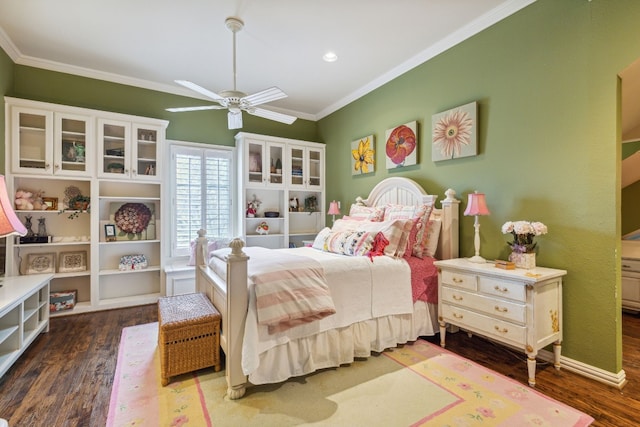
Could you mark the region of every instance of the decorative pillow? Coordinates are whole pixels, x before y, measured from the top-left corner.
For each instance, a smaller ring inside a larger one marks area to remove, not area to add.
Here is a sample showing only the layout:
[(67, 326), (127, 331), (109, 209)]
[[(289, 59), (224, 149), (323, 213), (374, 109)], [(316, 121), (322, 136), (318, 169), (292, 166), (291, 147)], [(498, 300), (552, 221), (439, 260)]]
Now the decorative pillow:
[(414, 220), (414, 226), (416, 229), (416, 238), (411, 251), (412, 255), (423, 259), (428, 236), (425, 233), (426, 226), (431, 213), (433, 209), (433, 203), (426, 203), (421, 205), (405, 205), (389, 204), (385, 206), (385, 212), (384, 216), (385, 220), (402, 219), (410, 219)]
[(425, 248), (424, 256), (435, 257), (442, 225), (441, 219), (433, 219), (429, 221), (427, 227), (427, 240), (428, 242)]
[[(402, 256), (406, 248), (406, 235), (411, 230), (407, 223), (411, 223), (412, 220), (394, 220), (392, 221), (382, 221), (378, 222), (372, 221), (348, 221), (337, 226), (340, 227), (346, 227), (357, 226), (356, 230), (370, 232), (375, 236), (378, 233), (383, 233), (385, 237), (389, 242), (384, 251), (385, 255), (392, 256)], [(334, 231), (338, 231), (334, 225)], [(404, 242), (405, 247), (400, 246)]]
[(372, 221), (382, 221), (384, 217), (384, 208), (376, 207), (372, 207), (354, 204), (352, 204), (350, 210), (349, 215), (353, 219), (362, 219)]
[(366, 256), (372, 251), (375, 234), (370, 232), (362, 231), (342, 231), (338, 232), (327, 229), (323, 229), (316, 237), (313, 247), (317, 249), (321, 249), (325, 251), (350, 256)]

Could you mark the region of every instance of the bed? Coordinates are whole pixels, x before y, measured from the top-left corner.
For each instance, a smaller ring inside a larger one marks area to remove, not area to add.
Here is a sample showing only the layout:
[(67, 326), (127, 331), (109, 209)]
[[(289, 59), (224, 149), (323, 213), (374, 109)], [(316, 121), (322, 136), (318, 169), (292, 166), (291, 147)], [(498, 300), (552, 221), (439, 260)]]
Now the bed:
[[(352, 363), (355, 357), (367, 357), (373, 352), (378, 352), (437, 332), (437, 297), (416, 299), (411, 293), (411, 271), (406, 258), (389, 256), (346, 256), (319, 250), (316, 243), (321, 240), (318, 236), (313, 247), (275, 250), (285, 258), (301, 256), (312, 265), (321, 264), (336, 313), (279, 330), (258, 323), (260, 304), (256, 305), (255, 278), (253, 274), (270, 254), (268, 249), (246, 248), (240, 239), (234, 239), (226, 250), (219, 250), (209, 254), (206, 234), (200, 230), (196, 245), (196, 290), (206, 294), (222, 315), (222, 326), (220, 344), (225, 354), (227, 394), (230, 399), (240, 399), (249, 384), (280, 383), (288, 378), (307, 374), (317, 370)], [(390, 177), (377, 184), (366, 199), (358, 198), (357, 205), (372, 208), (392, 205), (409, 206), (432, 205), (429, 219), (441, 224), (434, 255), (436, 259), (456, 258), (458, 254), (459, 203), (452, 189), (446, 191), (443, 200), (436, 202), (437, 196), (427, 194), (414, 180), (401, 177)], [(359, 275), (370, 279), (370, 285), (356, 280), (355, 271), (370, 271)]]

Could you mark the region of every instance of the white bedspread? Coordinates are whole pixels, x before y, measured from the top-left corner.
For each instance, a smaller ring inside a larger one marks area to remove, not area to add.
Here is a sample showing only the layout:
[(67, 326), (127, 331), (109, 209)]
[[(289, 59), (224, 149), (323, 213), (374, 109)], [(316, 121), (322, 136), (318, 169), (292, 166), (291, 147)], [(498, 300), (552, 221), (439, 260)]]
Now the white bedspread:
[[(309, 336), (332, 329), (339, 328), (370, 319), (396, 314), (409, 314), (413, 312), (410, 272), (409, 266), (404, 260), (383, 256), (374, 257), (373, 262), (367, 257), (351, 257), (324, 252), (313, 248), (277, 249), (273, 252), (289, 252), (310, 257), (322, 264), (336, 310), (335, 314), (314, 322), (294, 327), (284, 332), (269, 334), (267, 327), (258, 325), (257, 318), (255, 293), (250, 282), (250, 298), (243, 345), (243, 372), (249, 376), (258, 367), (260, 354), (278, 345), (300, 338)], [(210, 266), (222, 277), (226, 277), (225, 271), (226, 265), (222, 260), (213, 257)]]

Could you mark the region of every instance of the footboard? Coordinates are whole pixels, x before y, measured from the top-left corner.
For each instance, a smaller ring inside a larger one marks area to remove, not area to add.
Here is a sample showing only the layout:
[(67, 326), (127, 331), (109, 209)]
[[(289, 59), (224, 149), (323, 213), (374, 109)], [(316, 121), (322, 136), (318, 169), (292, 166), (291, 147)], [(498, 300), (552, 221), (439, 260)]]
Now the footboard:
[(242, 370), (242, 355), (243, 337), (249, 301), (247, 282), (247, 262), (249, 258), (242, 250), (244, 243), (239, 239), (234, 239), (230, 244), (232, 251), (227, 260), (227, 273), (225, 278), (218, 276), (208, 265), (209, 258), (207, 241), (204, 230), (199, 230), (196, 249), (196, 290), (207, 295), (221, 315), (222, 319), (221, 326), (220, 345), (225, 354), (225, 374), (228, 386), (227, 392), (229, 399), (239, 399), (245, 394), (247, 379)]

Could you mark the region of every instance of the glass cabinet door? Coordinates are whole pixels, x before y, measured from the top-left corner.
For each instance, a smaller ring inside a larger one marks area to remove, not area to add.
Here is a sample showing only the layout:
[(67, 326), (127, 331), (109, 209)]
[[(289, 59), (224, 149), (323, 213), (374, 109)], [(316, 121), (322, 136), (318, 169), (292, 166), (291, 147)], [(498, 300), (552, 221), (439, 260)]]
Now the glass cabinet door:
[(271, 185), (283, 185), (283, 167), (282, 163), (284, 159), (284, 149), (282, 145), (274, 144), (268, 144), (268, 151), (269, 155), (268, 162), (269, 160), (268, 183)]
[(305, 164), (304, 159), (305, 147), (290, 147), (290, 185), (295, 186), (304, 186), (304, 174)]
[(323, 182), (323, 177), (322, 175), (324, 168), (323, 150), (310, 147), (296, 146), (290, 146), (289, 150), (290, 174), (290, 186), (317, 190), (322, 188)]
[(108, 121), (100, 120), (99, 125), (98, 134), (100, 147), (99, 162), (99, 173), (102, 176), (119, 177), (130, 177), (130, 167), (128, 159), (131, 155), (130, 150), (130, 123), (124, 122)]
[(158, 138), (160, 131), (158, 128), (148, 127), (133, 125), (133, 140), (134, 138), (132, 157), (133, 161), (132, 168), (132, 176), (141, 179), (156, 180), (158, 176), (161, 176), (158, 170)]
[(265, 144), (261, 141), (248, 141), (247, 146), (245, 151), (246, 155), (245, 160), (246, 167), (245, 168), (245, 176), (246, 184), (253, 185), (264, 185), (263, 168), (263, 164)]
[(284, 185), (283, 176), (284, 146), (281, 144), (271, 143), (255, 140), (247, 140), (245, 163), (245, 184), (253, 186), (271, 186), (280, 187)]
[(307, 168), (308, 172), (307, 179), (307, 187), (310, 188), (319, 189), (322, 187), (323, 179), (322, 174), (324, 170), (323, 159), (323, 151), (318, 149), (308, 148), (307, 151)]
[(90, 127), (90, 118), (79, 116), (56, 114), (55, 119), (56, 126), (54, 164), (54, 174), (76, 175), (85, 175), (91, 172), (91, 162), (94, 158), (94, 154), (91, 143), (86, 143), (91, 140)]
[(24, 108), (14, 108), (12, 111), (12, 147), (12, 168), (14, 172), (23, 172), (41, 174), (51, 174), (53, 162), (52, 148), (53, 140), (53, 113), (34, 109)]

